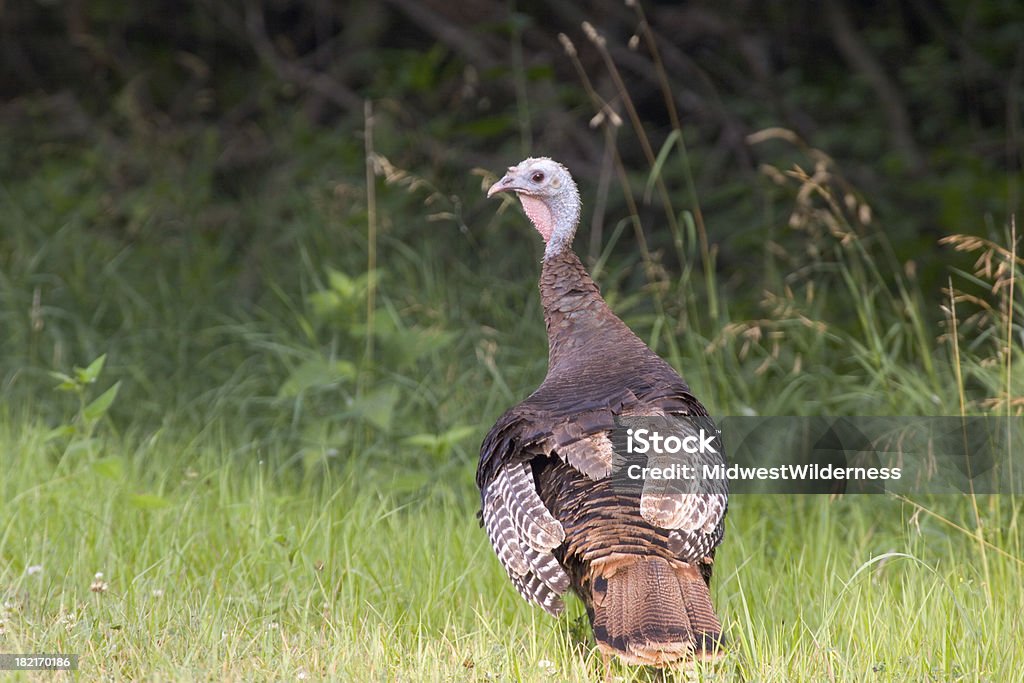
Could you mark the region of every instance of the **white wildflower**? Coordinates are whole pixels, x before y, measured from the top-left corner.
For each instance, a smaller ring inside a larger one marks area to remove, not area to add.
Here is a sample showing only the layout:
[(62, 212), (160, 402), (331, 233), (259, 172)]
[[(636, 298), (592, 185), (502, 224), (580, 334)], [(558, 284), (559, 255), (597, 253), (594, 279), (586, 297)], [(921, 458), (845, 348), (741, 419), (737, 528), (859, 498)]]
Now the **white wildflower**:
[(90, 585), (90, 591), (97, 593), (104, 593), (109, 589), (109, 583), (103, 580), (104, 576), (102, 572), (97, 572), (94, 577), (94, 579)]

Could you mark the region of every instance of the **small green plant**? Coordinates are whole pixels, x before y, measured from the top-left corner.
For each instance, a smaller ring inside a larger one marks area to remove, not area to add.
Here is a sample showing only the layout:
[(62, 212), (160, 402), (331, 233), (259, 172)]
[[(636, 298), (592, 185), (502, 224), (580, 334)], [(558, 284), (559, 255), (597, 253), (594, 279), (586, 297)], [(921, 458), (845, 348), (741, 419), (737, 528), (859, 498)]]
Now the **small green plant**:
[(401, 312), (402, 304), (381, 293), (377, 302), (369, 302), (369, 292), (378, 286), (383, 274), (379, 269), (351, 275), (327, 265), (325, 278), (315, 280), (314, 290), (306, 296), (303, 308), (293, 307), (296, 332), (286, 338), (273, 341), (271, 348), (286, 367), (276, 394), (276, 401), (289, 404), (293, 423), (314, 424), (325, 416), (347, 420), (354, 419), (383, 433), (391, 432), (402, 405), (412, 399), (410, 389), (422, 371), (419, 366), (429, 366), (439, 352), (455, 340), (457, 334), (436, 324), (421, 324), (415, 315)]
[(84, 447), (90, 443), (97, 426), (107, 413), (116, 398), (121, 384), (120, 380), (95, 398), (90, 398), (92, 393), (91, 387), (96, 384), (105, 364), (106, 353), (97, 358), (84, 368), (75, 366), (71, 375), (56, 371), (50, 372), (51, 376), (59, 381), (56, 390), (72, 394), (77, 398), (78, 406), (76, 414), (72, 420), (51, 430), (47, 437), (48, 441), (62, 438), (69, 439), (69, 449), (73, 446)]

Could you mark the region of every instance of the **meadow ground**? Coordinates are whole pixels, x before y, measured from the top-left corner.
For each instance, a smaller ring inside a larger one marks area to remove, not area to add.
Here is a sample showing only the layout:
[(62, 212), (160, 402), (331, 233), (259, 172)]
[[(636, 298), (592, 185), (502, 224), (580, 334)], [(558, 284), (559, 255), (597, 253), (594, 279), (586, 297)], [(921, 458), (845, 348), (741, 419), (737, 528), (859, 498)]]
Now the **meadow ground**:
[[(7, 652), (78, 653), (83, 680), (595, 680), (603, 669), (578, 602), (556, 621), (526, 604), (510, 586), (475, 519), (477, 499), (466, 468), (415, 494), (395, 494), (395, 474), (365, 461), (308, 480), (269, 465), (276, 457), (215, 434), (184, 442), (165, 434), (147, 438), (99, 437), (91, 447), (54, 461), (39, 426), (7, 424), (2, 433), (2, 649)], [(921, 504), (943, 517), (877, 494), (841, 497), (734, 496), (726, 542), (719, 553), (713, 593), (731, 645), (724, 660), (695, 669), (698, 680), (1015, 681), (1024, 665), (1020, 646), (1022, 577), (1017, 518), (1007, 499), (978, 498), (985, 541), (979, 541), (969, 500), (938, 497)], [(615, 668), (616, 680), (657, 680), (651, 671)], [(35, 674), (33, 679), (64, 679), (65, 675)]]

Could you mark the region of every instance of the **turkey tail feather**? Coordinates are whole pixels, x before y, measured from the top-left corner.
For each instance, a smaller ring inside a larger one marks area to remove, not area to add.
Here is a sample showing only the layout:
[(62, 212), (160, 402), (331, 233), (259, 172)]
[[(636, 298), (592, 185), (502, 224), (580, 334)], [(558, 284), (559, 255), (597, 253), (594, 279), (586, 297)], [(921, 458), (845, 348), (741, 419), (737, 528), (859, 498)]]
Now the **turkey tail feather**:
[(660, 557), (635, 557), (629, 561), (595, 567), (590, 614), (599, 649), (605, 654), (614, 654), (631, 664), (662, 665), (681, 659), (716, 657), (723, 644), (720, 623), (713, 608), (708, 587), (696, 567), (682, 563), (674, 564)]

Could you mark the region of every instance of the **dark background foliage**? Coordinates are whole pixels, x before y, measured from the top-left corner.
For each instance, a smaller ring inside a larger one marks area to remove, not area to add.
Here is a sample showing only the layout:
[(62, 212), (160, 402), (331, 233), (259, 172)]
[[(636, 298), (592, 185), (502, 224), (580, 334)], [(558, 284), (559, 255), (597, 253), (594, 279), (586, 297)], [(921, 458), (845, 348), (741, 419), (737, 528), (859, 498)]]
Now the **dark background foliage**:
[[(131, 135), (152, 136), (161, 144), (187, 139), (185, 152), (213, 154), (216, 164), (210, 192), (230, 196), (252, 190), (296, 150), (274, 147), (273, 130), (297, 112), (310, 128), (331, 130), (348, 141), (361, 126), (364, 99), (377, 100), (392, 129), (378, 143), (397, 165), (452, 182), (474, 165), (497, 170), (527, 151), (548, 153), (569, 163), (587, 186), (597, 180), (602, 141), (584, 125), (595, 112), (557, 38), (559, 31), (571, 38), (597, 90), (614, 102), (616, 93), (600, 57), (582, 33), (581, 22), (590, 21), (603, 36), (655, 141), (667, 135), (669, 122), (649, 50), (629, 46), (639, 27), (636, 11), (621, 2), (383, 2), (77, 2), (5, 2), (0, 19), (3, 60), (3, 121), (11, 137), (4, 169), (26, 168), (52, 153), (52, 146), (103, 140), (113, 147)], [(712, 209), (727, 209), (722, 226), (741, 223), (761, 229), (752, 184), (762, 152), (747, 143), (747, 134), (769, 126), (783, 126), (837, 159), (902, 239), (968, 229), (988, 212), (999, 222), (1020, 205), (1022, 87), (1024, 83), (1024, 9), (1014, 0), (763, 2), (734, 0), (716, 3), (651, 3), (646, 9), (683, 123), (694, 146), (701, 196)], [(621, 145), (628, 167), (642, 166), (638, 145), (624, 131)]]
[[(765, 274), (758, 266), (767, 243), (779, 254), (802, 252), (807, 235), (788, 226), (794, 190), (771, 181), (762, 168), (807, 164), (807, 147), (827, 152), (888, 237), (897, 260), (915, 274), (925, 295), (939, 301), (951, 267), (971, 264), (937, 243), (947, 233), (998, 235), (1021, 208), (1024, 5), (1014, 0), (956, 0), (648, 2), (638, 6), (612, 0), (527, 2), (414, 0), (360, 1), (139, 2), (24, 0), (0, 3), (0, 189), (8, 228), (0, 233), (8, 354), (5, 361), (8, 392), (23, 369), (65, 367), (130, 342), (153, 350), (164, 377), (233, 377), (239, 363), (221, 358), (237, 337), (226, 323), (260, 316), (286, 322), (328, 265), (359, 274), (367, 268), (367, 103), (371, 102), (383, 271), (411, 265), (436, 287), (429, 302), (408, 296), (394, 306), (426, 327), (455, 319), (489, 325), (487, 310), (520, 310), (534, 284), (537, 239), (499, 219), (480, 189), (484, 178), (533, 153), (567, 162), (580, 182), (587, 208), (578, 248), (592, 264), (611, 243), (613, 281), (632, 287), (646, 283), (634, 240), (611, 238), (631, 208), (607, 170), (615, 149), (637, 197), (642, 197), (650, 169), (626, 105), (632, 101), (655, 155), (672, 134), (674, 107), (688, 148), (687, 163), (667, 162), (659, 171), (683, 215), (697, 211), (685, 179), (692, 172), (722, 286), (735, 318), (756, 315)], [(650, 257), (671, 274), (685, 267), (656, 199), (638, 205)], [(606, 106), (602, 115), (559, 38), (562, 32), (575, 47), (585, 76)], [(582, 27), (594, 25), (627, 89), (624, 97), (604, 56)], [(473, 289), (468, 274), (483, 271), (508, 285)], [(159, 413), (164, 387), (150, 376), (149, 405)], [(749, 137), (767, 128), (785, 128), (790, 139)], [(646, 41), (645, 20), (657, 44), (658, 59)], [(658, 58), (669, 81), (659, 81)], [(613, 111), (624, 124), (608, 126)]]

